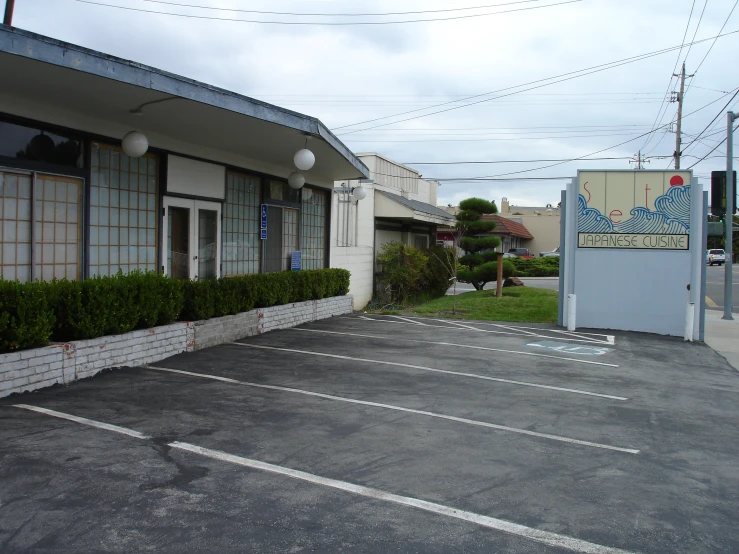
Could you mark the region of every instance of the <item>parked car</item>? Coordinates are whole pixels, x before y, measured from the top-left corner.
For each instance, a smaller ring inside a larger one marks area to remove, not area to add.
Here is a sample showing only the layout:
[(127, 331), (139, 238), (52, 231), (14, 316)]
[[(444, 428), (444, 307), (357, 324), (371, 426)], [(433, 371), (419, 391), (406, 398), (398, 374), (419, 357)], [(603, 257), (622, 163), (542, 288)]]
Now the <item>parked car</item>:
[(725, 251), (722, 249), (711, 249), (707, 251), (706, 258), (706, 262), (711, 266), (715, 264), (722, 265), (724, 264), (726, 260)]
[(512, 254), (516, 257), (525, 258), (532, 258), (533, 256), (528, 248), (511, 248), (507, 253)]
[(540, 257), (559, 257), (560, 255), (560, 247), (556, 247), (553, 251), (547, 252), (540, 252)]

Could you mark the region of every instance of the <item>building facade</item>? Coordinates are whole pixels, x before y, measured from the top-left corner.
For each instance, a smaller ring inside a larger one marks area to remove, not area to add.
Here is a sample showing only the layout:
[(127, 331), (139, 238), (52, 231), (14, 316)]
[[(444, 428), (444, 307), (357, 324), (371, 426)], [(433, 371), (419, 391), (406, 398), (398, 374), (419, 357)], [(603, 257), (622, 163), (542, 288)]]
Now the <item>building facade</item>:
[[(376, 256), (386, 244), (394, 241), (424, 249), (436, 244), (437, 227), (452, 224), (454, 217), (436, 206), (438, 182), (425, 180), (418, 171), (376, 153), (359, 153), (358, 158), (369, 168), (369, 179), (336, 181), (332, 209), (331, 266), (349, 269), (352, 273), (350, 291), (355, 297), (355, 307), (363, 308), (375, 294), (376, 276)], [(359, 186), (364, 196), (353, 193)]]
[[(0, 73), (7, 77), (0, 89), (0, 278), (24, 282), (57, 278), (82, 279), (138, 270), (157, 271), (177, 278), (204, 279), (292, 269), (293, 252), (300, 252), (302, 270), (329, 267), (332, 193), (335, 180), (368, 178), (369, 170), (317, 119), (143, 65), (0, 24)], [(308, 147), (315, 156), (315, 166), (303, 172), (306, 184), (297, 190), (288, 184), (296, 151)], [(121, 139), (134, 129), (149, 142), (143, 155), (126, 154)]]

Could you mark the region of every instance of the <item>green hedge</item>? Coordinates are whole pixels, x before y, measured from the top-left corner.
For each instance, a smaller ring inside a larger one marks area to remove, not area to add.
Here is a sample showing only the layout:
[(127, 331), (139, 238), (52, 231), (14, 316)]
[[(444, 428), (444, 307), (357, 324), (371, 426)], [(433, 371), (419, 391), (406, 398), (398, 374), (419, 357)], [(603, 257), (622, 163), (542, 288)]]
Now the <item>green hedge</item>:
[(51, 341), (57, 342), (88, 339), (166, 324), (176, 321), (200, 320), (243, 312), (251, 309), (344, 295), (348, 293), (350, 273), (342, 268), (252, 275), (205, 281), (178, 281), (150, 272), (135, 272), (107, 277), (97, 277), (81, 281), (56, 280), (51, 282), (20, 283), (0, 280), (0, 353), (41, 346)]
[(552, 257), (528, 258), (509, 258), (505, 261), (511, 262), (515, 269), (515, 275), (519, 277), (554, 277), (559, 276), (559, 265), (560, 257), (550, 256)]

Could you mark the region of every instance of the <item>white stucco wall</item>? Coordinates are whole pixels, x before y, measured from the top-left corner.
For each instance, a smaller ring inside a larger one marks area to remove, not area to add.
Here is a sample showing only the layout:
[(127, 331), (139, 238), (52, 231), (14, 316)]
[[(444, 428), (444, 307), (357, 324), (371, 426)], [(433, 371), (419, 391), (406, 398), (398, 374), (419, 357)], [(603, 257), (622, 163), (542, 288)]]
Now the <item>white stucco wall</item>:
[[(354, 296), (354, 308), (359, 310), (364, 308), (373, 296), (374, 240), (374, 199), (375, 191), (373, 185), (363, 185), (367, 193), (366, 198), (350, 205), (338, 201), (346, 198), (334, 191), (332, 197), (332, 212), (330, 252), (330, 267), (348, 269), (351, 273), (349, 293)], [(344, 217), (347, 206), (350, 210), (348, 241), (345, 231), (345, 221)]]

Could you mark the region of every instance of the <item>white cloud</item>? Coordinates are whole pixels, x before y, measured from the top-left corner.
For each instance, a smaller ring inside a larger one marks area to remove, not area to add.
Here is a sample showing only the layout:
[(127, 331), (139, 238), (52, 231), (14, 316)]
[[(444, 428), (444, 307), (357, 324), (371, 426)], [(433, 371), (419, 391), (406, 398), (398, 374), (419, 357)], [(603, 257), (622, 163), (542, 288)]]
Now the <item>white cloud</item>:
[[(199, 20), (125, 11), (69, 1), (31, 0), (16, 3), (16, 26), (168, 70), (318, 117), (332, 128), (480, 94), (680, 44), (692, 3), (663, 0), (590, 0), (556, 7), (453, 21), (400, 25), (348, 27), (313, 27), (266, 25)], [(377, 151), (401, 162), (557, 159), (580, 156), (611, 147), (651, 128), (677, 58), (677, 51), (639, 62), (494, 101), (360, 133), (339, 135), (353, 151)], [(480, 195), (499, 202), (502, 196), (540, 205), (558, 201), (563, 181), (446, 183), (439, 192), (440, 204)], [(263, 0), (248, 3), (248, 9), (277, 11), (350, 12), (415, 11), (464, 6), (440, 0), (355, 0), (351, 2)], [(704, 88), (726, 90), (739, 86), (723, 68), (736, 38), (720, 39), (694, 79), (695, 86), (686, 97), (685, 114), (721, 96)], [(505, 164), (417, 166), (428, 177), (494, 176), (550, 164)], [(285, 17), (179, 8), (138, 0), (104, 0), (129, 7), (250, 19), (289, 20)], [(629, 168), (627, 160), (569, 163), (521, 175), (543, 177), (572, 176), (580, 168)], [(709, 2), (696, 37), (715, 36), (730, 10), (728, 3)], [(699, 133), (726, 102), (722, 102), (684, 120), (685, 133)], [(650, 155), (672, 155), (675, 135), (659, 135), (646, 149)], [(603, 152), (600, 156), (626, 157), (637, 153), (643, 139)], [(244, 9), (247, 4), (238, 0), (187, 0), (193, 4)], [(711, 43), (693, 46), (687, 61), (688, 73), (693, 72)], [(698, 166), (701, 174), (720, 167), (723, 160), (713, 158)], [(492, 9), (401, 18), (426, 18), (496, 11)], [(711, 147), (696, 143), (686, 154), (703, 156)], [(663, 169), (670, 160), (653, 160), (648, 168)], [(692, 38), (699, 12), (700, 2), (687, 36)], [(736, 13), (724, 32), (739, 28)], [(665, 123), (674, 115), (676, 104), (669, 104)], [(409, 131), (405, 129), (462, 129), (453, 131)], [(344, 15), (331, 21), (348, 21)]]

